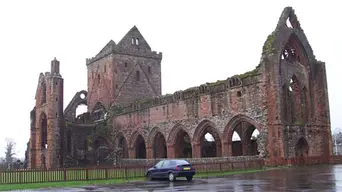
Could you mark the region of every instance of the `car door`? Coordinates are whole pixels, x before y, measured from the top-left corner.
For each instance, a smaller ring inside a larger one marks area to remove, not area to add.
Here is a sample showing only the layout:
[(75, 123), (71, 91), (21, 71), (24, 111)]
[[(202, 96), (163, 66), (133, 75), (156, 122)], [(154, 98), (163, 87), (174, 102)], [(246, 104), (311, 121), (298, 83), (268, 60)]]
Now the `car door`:
[(161, 178), (161, 169), (164, 162), (163, 160), (161, 161), (160, 161), (156, 164), (155, 165), (151, 172), (153, 177), (159, 178), (160, 176)]
[(160, 177), (165, 178), (169, 177), (168, 176), (168, 174), (170, 167), (169, 160), (165, 160), (160, 169)]

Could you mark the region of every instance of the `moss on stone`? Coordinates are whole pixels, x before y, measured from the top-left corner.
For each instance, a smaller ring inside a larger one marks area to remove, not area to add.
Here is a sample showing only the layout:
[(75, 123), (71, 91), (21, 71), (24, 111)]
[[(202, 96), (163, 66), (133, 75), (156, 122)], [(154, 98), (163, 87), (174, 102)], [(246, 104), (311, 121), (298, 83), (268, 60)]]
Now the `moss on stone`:
[(249, 77), (254, 76), (258, 74), (258, 70), (256, 67), (254, 70), (248, 71), (242, 74), (235, 75), (232, 77), (238, 77), (236, 78), (243, 79)]
[(225, 83), (225, 80), (218, 80), (215, 82), (210, 82), (212, 83), (207, 82), (206, 85), (209, 86), (215, 86)]
[(268, 54), (274, 51), (273, 44), (273, 43), (275, 39), (275, 32), (273, 31), (267, 38), (267, 39), (264, 44), (263, 47), (262, 55), (263, 53), (263, 55)]
[(305, 124), (304, 122), (300, 120), (296, 120), (294, 124), (294, 125), (299, 126), (301, 126)]

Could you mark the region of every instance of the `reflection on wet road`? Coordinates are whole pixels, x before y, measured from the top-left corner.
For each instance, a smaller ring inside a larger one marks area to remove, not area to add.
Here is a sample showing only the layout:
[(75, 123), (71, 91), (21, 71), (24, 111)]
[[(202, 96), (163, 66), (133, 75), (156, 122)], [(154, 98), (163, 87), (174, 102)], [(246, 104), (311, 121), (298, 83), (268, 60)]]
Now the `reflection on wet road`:
[[(119, 185), (107, 186), (92, 186), (76, 188), (53, 189), (52, 191), (91, 191), (95, 192), (109, 191), (132, 192), (144, 191), (147, 192), (160, 192), (183, 191), (193, 191), (222, 192), (233, 191), (231, 192), (253, 191), (257, 192), (276, 191), (321, 191), (342, 191), (342, 165), (323, 165), (321, 166), (316, 166), (296, 168), (281, 169), (263, 172), (235, 175), (230, 176), (223, 178), (195, 179), (191, 182), (187, 182), (186, 180), (181, 180), (171, 183), (167, 181), (153, 181), (139, 182)], [(36, 191), (49, 191), (51, 190), (33, 190)]]

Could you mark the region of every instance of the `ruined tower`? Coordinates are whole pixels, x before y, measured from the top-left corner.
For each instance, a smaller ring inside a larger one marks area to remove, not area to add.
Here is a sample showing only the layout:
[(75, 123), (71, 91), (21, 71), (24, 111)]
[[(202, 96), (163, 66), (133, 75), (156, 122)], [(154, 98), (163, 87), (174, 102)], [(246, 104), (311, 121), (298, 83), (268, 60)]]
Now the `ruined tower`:
[(138, 99), (145, 99), (155, 97), (161, 95), (161, 66), (162, 54), (153, 51), (136, 26), (133, 26), (117, 45), (112, 39), (95, 57), (86, 60), (88, 75), (88, 110), (92, 112), (99, 108), (103, 107), (108, 110), (112, 104), (125, 103)]
[(44, 74), (40, 74), (35, 100), (36, 98), (36, 103), (34, 108), (31, 112), (31, 128), (30, 151), (30, 168), (50, 168), (59, 167), (61, 163), (61, 141), (60, 139), (62, 135), (61, 121), (63, 118), (63, 79), (59, 72), (60, 62), (55, 58), (51, 63), (51, 71)]
[(287, 6), (282, 13), (275, 31), (269, 36), (263, 48), (263, 56), (262, 60), (263, 68), (263, 79), (265, 83), (265, 94), (268, 102), (267, 109), (268, 152), (269, 150), (270, 161), (275, 161), (276, 158), (283, 157), (283, 158), (309, 156), (322, 156), (328, 158), (332, 153), (329, 105), (325, 64), (315, 58), (313, 51), (298, 21), (293, 9)]

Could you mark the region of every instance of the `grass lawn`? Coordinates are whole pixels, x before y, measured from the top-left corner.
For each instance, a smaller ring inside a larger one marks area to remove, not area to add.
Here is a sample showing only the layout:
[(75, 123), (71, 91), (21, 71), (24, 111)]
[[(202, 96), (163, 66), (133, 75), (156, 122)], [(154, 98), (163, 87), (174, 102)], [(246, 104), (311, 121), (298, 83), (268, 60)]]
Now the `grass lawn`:
[[(124, 179), (120, 179), (102, 180), (80, 181), (76, 181), (54, 182), (37, 183), (21, 184), (4, 184), (0, 185), (0, 191), (16, 190), (29, 189), (46, 188), (67, 187), (75, 187), (79, 186), (96, 185), (100, 185), (121, 184), (131, 182), (142, 181), (146, 179), (143, 177), (132, 177), (128, 180)], [(205, 178), (225, 176), (229, 175), (238, 174), (251, 173), (264, 171), (271, 170), (267, 168), (263, 168), (265, 169), (258, 169), (240, 170), (225, 172), (218, 172), (198, 173), (193, 177), (198, 178)], [(273, 169), (275, 168), (270, 168)]]

